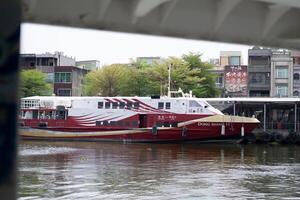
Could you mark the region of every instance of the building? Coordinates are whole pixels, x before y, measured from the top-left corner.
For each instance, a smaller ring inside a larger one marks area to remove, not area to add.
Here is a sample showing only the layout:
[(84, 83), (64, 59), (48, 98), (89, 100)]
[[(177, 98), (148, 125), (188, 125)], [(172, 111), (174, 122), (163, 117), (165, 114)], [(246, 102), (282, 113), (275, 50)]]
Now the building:
[(82, 96), (83, 92), (82, 87), (84, 75), (88, 73), (89, 70), (76, 67), (72, 66), (60, 66), (55, 68), (54, 91), (54, 94), (58, 96)]
[(92, 63), (98, 64), (94, 62), (85, 61), (88, 69), (81, 68), (76, 66), (75, 58), (70, 57), (66, 56), (61, 52), (56, 52), (53, 54), (49, 53), (41, 54), (20, 54), (20, 61), (21, 69), (35, 69), (39, 70), (47, 75), (47, 82), (53, 85), (53, 93), (58, 96), (82, 96), (82, 85), (84, 76), (89, 70), (89, 68), (94, 69)]
[(136, 60), (138, 62), (145, 63), (149, 65), (151, 65), (156, 63), (160, 63), (164, 60), (160, 57), (137, 57)]
[(221, 68), (225, 69), (223, 68), (227, 65), (242, 65), (242, 58), (241, 51), (221, 51), (220, 54), (220, 68)]
[(271, 63), (271, 81), (270, 96), (273, 97), (292, 97), (293, 95), (293, 60), (291, 56), (291, 51), (287, 50), (280, 50), (276, 49), (278, 50), (272, 50)]
[(300, 52), (298, 51), (293, 51), (292, 50), (291, 55), (293, 59), (293, 96), (296, 97), (300, 97)]
[(81, 61), (76, 61), (76, 67), (83, 69), (86, 69), (91, 71), (96, 70), (100, 68), (100, 61), (96, 60), (85, 60)]
[(258, 97), (267, 96), (265, 97), (270, 96), (271, 80), (271, 59), (272, 51), (269, 49), (257, 47), (253, 47), (253, 48), (248, 50), (248, 96), (252, 97), (256, 96)]
[(47, 82), (53, 84), (54, 80), (54, 68), (57, 66), (75, 66), (75, 58), (70, 57), (66, 56), (61, 52), (56, 52), (53, 54), (47, 52), (43, 54), (21, 54), (20, 57), (20, 63), (21, 69), (37, 69), (46, 74), (47, 76)]
[(248, 87), (248, 81), (247, 66), (245, 65), (226, 65), (224, 68), (224, 96), (227, 97), (246, 97), (248, 94), (247, 85)]

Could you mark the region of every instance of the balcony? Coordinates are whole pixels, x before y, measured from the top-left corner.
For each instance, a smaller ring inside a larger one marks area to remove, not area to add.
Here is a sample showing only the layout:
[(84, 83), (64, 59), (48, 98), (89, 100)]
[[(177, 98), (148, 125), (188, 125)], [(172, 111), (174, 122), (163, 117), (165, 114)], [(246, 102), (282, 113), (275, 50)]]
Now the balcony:
[(261, 72), (270, 73), (271, 69), (270, 65), (253, 65), (249, 64), (248, 68), (248, 72)]

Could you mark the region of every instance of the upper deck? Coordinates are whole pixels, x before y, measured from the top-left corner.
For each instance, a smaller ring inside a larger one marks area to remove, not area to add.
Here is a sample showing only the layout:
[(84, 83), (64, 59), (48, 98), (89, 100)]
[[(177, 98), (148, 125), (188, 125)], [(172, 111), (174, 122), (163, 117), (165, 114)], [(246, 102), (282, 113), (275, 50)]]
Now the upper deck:
[(177, 98), (163, 97), (158, 98), (144, 97), (67, 97), (45, 96), (36, 96), (30, 97), (22, 98), (21, 103), (21, 109), (55, 109), (58, 107), (63, 107), (71, 111), (80, 110), (89, 110), (95, 112), (122, 112), (127, 111), (142, 113), (165, 113), (188, 114), (222, 114), (221, 112), (213, 107), (204, 100), (197, 98), (191, 98), (181, 97)]

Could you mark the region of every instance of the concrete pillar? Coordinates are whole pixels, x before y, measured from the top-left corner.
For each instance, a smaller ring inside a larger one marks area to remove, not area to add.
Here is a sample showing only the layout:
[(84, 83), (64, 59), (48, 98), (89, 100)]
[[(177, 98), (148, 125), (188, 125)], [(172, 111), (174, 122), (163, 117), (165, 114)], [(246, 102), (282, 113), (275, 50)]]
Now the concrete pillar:
[(297, 129), (297, 103), (295, 103), (294, 108), (294, 130), (296, 133)]
[(19, 52), (20, 28), (21, 17), (20, 12), (20, 0), (2, 0), (0, 3), (0, 77), (0, 153), (0, 199), (3, 200), (17, 199), (16, 190), (16, 154), (17, 128), (18, 88), (18, 82), (19, 72), (18, 68)]
[(263, 123), (263, 128), (265, 132), (266, 130), (266, 103), (264, 103), (264, 111), (263, 112), (264, 116)]

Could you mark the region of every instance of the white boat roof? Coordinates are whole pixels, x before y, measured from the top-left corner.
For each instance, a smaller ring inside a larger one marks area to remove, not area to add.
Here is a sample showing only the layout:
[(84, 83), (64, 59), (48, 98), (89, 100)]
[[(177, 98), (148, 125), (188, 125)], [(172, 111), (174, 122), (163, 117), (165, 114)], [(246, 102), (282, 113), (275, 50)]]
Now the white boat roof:
[(203, 98), (208, 102), (258, 102), (283, 103), (296, 102), (300, 102), (300, 98), (296, 97), (231, 97), (229, 98)]
[[(300, 102), (300, 98), (296, 97), (237, 97), (217, 98), (198, 98), (180, 97), (174, 98), (163, 96), (159, 98), (164, 100), (169, 99), (182, 99), (180, 100), (187, 99), (193, 99), (205, 101), (210, 102), (275, 102), (273, 103), (280, 102)], [(128, 97), (124, 96), (106, 97), (96, 96), (67, 96), (69, 97), (63, 96), (34, 96), (30, 97), (26, 97), (21, 99), (24, 100), (36, 99), (45, 100), (85, 100), (83, 99), (90, 100), (95, 99), (116, 98), (126, 98), (133, 99), (131, 98), (146, 99), (151, 99), (151, 97), (144, 97), (132, 96)]]
[(160, 99), (164, 100), (171, 99), (177, 99), (183, 100), (187, 99), (192, 100), (197, 100), (206, 101), (205, 99), (192, 97), (193, 98), (187, 97), (172, 97), (162, 96), (159, 98), (144, 97), (134, 96), (127, 96), (129, 97), (123, 96), (106, 97), (98, 96), (33, 96), (29, 97), (25, 97), (21, 99), (24, 100), (37, 100), (35, 99), (44, 100), (83, 100), (88, 100), (107, 99), (117, 98), (116, 99), (122, 98), (135, 99), (133, 98), (142, 99)]

